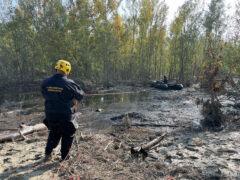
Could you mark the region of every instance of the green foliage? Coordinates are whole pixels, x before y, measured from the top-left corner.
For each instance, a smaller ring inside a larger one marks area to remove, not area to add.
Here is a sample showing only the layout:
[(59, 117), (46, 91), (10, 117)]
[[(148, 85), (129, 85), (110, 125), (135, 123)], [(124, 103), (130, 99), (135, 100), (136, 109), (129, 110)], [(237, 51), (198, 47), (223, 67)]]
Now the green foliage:
[[(223, 0), (212, 0), (206, 13), (203, 18), (201, 11), (203, 7), (200, 1), (188, 0), (179, 8), (178, 13), (168, 29), (167, 24), (168, 7), (163, 0), (128, 0), (123, 9), (124, 14), (119, 14), (119, 7), (123, 0), (68, 0), (64, 1), (58, 0), (19, 0), (17, 4), (10, 1), (2, 8), (0, 26), (0, 86), (6, 85), (10, 83), (23, 83), (41, 80), (54, 72), (55, 62), (59, 59), (65, 59), (71, 62), (72, 66), (71, 77), (78, 79), (86, 79), (96, 82), (103, 82), (127, 80), (140, 80), (159, 79), (164, 75), (168, 75), (172, 79), (176, 79), (184, 83), (192, 81), (194, 76), (200, 76), (205, 70), (201, 63), (211, 61), (211, 56), (221, 57), (224, 71), (233, 76), (239, 74), (240, 44), (239, 37), (239, 9), (236, 13), (236, 29), (233, 40), (223, 40), (223, 34), (226, 27), (224, 21)], [(206, 52), (216, 52), (214, 55)]]
[(192, 78), (200, 74), (196, 70), (199, 66), (198, 61), (201, 61), (200, 54), (202, 53), (200, 39), (201, 39), (200, 28), (201, 26), (200, 21), (201, 13), (195, 12), (199, 7), (195, 0), (188, 0), (181, 6), (179, 10), (178, 15), (172, 23), (170, 31), (170, 68), (169, 75), (172, 79), (174, 77), (179, 79), (182, 83), (187, 83), (194, 79)]

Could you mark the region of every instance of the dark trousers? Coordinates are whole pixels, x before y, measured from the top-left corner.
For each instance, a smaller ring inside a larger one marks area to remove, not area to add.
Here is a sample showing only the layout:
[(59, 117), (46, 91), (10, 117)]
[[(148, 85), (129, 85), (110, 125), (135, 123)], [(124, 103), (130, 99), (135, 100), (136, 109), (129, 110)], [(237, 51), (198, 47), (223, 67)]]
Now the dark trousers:
[(56, 148), (61, 138), (61, 157), (63, 160), (67, 156), (69, 152), (73, 141), (73, 137), (76, 130), (72, 122), (68, 121), (58, 121), (56, 122), (52, 121), (48, 121), (48, 129), (50, 130), (49, 134), (45, 151), (46, 156), (47, 155), (51, 154), (54, 148)]

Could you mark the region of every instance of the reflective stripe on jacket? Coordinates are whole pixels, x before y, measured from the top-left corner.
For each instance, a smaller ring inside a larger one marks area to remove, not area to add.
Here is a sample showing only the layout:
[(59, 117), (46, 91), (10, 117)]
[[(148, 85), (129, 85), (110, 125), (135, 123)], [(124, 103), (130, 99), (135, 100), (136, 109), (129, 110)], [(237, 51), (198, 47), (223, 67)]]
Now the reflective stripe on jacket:
[(50, 114), (52, 116), (49, 120), (53, 118), (56, 114), (56, 117), (62, 116), (65, 117), (71, 117), (71, 116), (74, 112), (74, 106), (73, 99), (81, 100), (83, 97), (84, 93), (80, 86), (76, 84), (73, 80), (69, 79), (65, 76), (61, 74), (57, 74), (45, 79), (42, 83), (41, 87), (41, 91), (45, 99), (45, 109), (46, 115)]

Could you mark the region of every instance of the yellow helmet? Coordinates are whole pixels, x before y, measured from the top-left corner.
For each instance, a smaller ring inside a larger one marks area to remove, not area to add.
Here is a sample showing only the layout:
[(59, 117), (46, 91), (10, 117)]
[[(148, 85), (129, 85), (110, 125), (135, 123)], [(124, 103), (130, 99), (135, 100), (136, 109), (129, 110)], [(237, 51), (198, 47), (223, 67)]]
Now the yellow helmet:
[(71, 65), (68, 61), (64, 60), (58, 60), (55, 67), (56, 70), (60, 70), (63, 71), (66, 75), (70, 75), (69, 74), (71, 70)]

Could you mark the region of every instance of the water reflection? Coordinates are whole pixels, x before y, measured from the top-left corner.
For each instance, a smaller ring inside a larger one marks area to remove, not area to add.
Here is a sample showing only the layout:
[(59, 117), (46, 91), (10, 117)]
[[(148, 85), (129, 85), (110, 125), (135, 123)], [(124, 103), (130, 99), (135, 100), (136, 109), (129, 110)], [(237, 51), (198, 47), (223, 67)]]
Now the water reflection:
[[(39, 91), (35, 91), (33, 92), (27, 92), (23, 93), (13, 92), (2, 94), (0, 96), (0, 108), (1, 110), (0, 113), (3, 109), (8, 110), (16, 110), (30, 108), (36, 106), (42, 106), (43, 110), (44, 100), (40, 92)], [(141, 101), (146, 100), (148, 96), (148, 92), (142, 92), (140, 93), (120, 94), (115, 94), (97, 95), (93, 96), (89, 95), (83, 98), (82, 103), (84, 107), (99, 107), (99, 105), (103, 106), (104, 105), (108, 105), (113, 103), (126, 102), (135, 103)]]
[(0, 96), (0, 108), (4, 103), (9, 102), (13, 102), (17, 103), (31, 100), (38, 98), (41, 96), (40, 92), (36, 91), (37, 92), (27, 92), (23, 93), (15, 92), (2, 93)]
[[(198, 108), (195, 104), (195, 97), (206, 97), (206, 95), (190, 89), (186, 89), (182, 91), (160, 91), (153, 89), (148, 89), (147, 91), (132, 93), (97, 95), (86, 95), (78, 106), (78, 111), (82, 113), (80, 121), (85, 123), (86, 127), (103, 128), (112, 124), (111, 118), (119, 116), (124, 114), (133, 112), (141, 117), (142, 115), (145, 116), (144, 123), (153, 124), (170, 124), (195, 122), (199, 122), (202, 117)], [(1, 95), (0, 114), (0, 119), (6, 122), (20, 122), (22, 121), (27, 122), (26, 114), (33, 125), (39, 122), (36, 119), (39, 115), (44, 116), (44, 99), (39, 91), (33, 91), (35, 92), (19, 93), (12, 93)], [(142, 119), (131, 118), (133, 123), (142, 123)], [(10, 116), (9, 112), (14, 112), (17, 116)], [(104, 109), (100, 112), (96, 112), (97, 109)], [(17, 126), (9, 125), (9, 127), (15, 127)]]
[(110, 94), (112, 95), (105, 94), (107, 95), (88, 96), (84, 97), (83, 101), (81, 102), (87, 107), (96, 107), (100, 105), (108, 105), (113, 103), (126, 102), (135, 103), (137, 102), (146, 100), (148, 97), (148, 92), (138, 92), (140, 93), (135, 92), (137, 93), (123, 94)]

